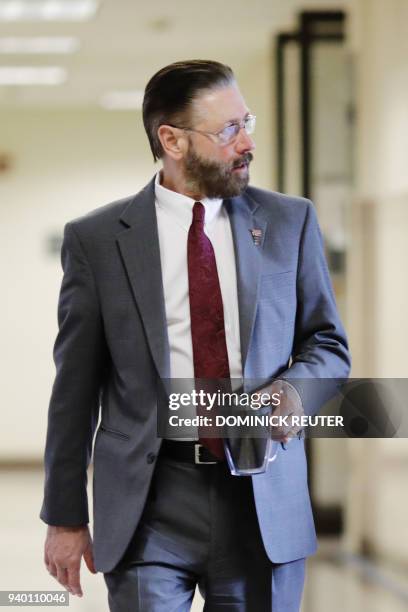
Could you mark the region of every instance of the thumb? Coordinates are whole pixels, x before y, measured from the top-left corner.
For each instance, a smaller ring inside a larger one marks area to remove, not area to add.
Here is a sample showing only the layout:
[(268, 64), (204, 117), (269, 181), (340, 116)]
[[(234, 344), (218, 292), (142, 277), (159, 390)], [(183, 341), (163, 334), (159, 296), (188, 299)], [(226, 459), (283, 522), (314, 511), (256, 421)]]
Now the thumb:
[(95, 574), (97, 573), (94, 565), (93, 552), (92, 547), (92, 543), (90, 542), (87, 547), (83, 554), (85, 562), (90, 572)]

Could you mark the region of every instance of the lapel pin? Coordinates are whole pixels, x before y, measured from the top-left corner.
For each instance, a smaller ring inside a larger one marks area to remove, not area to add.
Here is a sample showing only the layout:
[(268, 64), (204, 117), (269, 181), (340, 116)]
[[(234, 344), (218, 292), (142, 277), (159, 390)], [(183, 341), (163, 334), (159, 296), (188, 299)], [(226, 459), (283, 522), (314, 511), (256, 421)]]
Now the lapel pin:
[(261, 244), (262, 234), (262, 230), (260, 229), (250, 229), (250, 232), (255, 246), (259, 246)]

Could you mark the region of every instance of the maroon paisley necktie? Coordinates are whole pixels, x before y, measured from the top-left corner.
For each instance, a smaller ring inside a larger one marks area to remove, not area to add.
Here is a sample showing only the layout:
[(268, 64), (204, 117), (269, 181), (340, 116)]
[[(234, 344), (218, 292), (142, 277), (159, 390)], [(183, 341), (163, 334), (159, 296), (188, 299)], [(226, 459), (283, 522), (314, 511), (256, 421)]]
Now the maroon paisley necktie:
[[(214, 386), (218, 389), (223, 382), (216, 379), (229, 379), (230, 375), (224, 323), (223, 304), (214, 251), (211, 242), (204, 231), (205, 206), (200, 202), (195, 202), (193, 209), (193, 219), (189, 230), (187, 251), (188, 262), (189, 293), (194, 369), (195, 379), (205, 379), (204, 384), (214, 390)], [(225, 458), (222, 438), (206, 438), (204, 429), (198, 428), (200, 442), (219, 458)], [(214, 417), (213, 411), (208, 411), (207, 415)]]

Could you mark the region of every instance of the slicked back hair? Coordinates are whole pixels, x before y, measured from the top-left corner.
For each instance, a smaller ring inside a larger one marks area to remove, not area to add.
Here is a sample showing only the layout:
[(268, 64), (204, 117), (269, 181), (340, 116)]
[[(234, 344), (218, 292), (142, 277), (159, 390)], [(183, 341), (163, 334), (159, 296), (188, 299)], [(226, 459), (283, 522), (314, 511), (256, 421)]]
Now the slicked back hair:
[(163, 124), (182, 124), (188, 118), (192, 103), (201, 91), (212, 89), (221, 86), (227, 86), (235, 81), (232, 69), (228, 66), (218, 62), (209, 60), (188, 60), (173, 63), (159, 70), (149, 81), (145, 89), (143, 104), (143, 122), (149, 141), (154, 160), (155, 162), (162, 157), (164, 153), (158, 134), (158, 128)]

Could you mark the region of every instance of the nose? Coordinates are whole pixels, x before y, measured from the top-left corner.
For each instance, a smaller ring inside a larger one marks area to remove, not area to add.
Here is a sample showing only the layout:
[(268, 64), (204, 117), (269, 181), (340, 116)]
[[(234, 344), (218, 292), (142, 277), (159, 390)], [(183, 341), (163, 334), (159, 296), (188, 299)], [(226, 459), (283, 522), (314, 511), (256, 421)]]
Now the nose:
[(236, 142), (236, 148), (237, 152), (241, 154), (245, 152), (251, 151), (255, 149), (255, 143), (250, 136), (246, 131), (244, 127), (242, 127), (239, 132)]

